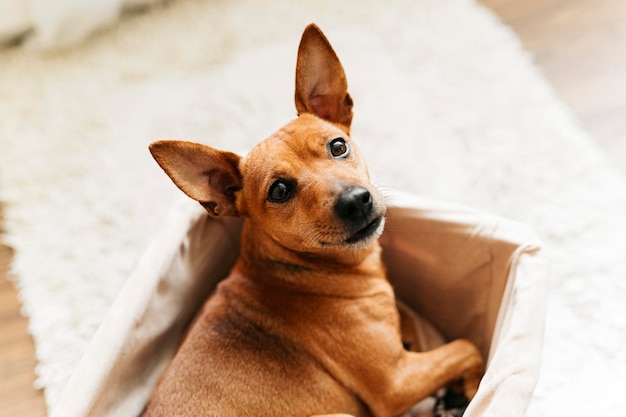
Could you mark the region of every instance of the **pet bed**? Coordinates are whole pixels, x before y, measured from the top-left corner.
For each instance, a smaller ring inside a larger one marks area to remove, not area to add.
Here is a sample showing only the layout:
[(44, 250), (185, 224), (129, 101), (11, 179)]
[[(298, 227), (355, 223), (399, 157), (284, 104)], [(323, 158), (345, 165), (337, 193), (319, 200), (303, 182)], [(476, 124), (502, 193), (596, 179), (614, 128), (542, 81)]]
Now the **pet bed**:
[[(388, 196), (389, 209), (386, 230), (381, 240), (389, 276), (399, 298), (441, 332), (445, 339), (467, 337), (476, 343), (487, 362), (487, 370), (476, 396), (465, 412), (466, 417), (499, 417), (524, 415), (539, 374), (549, 271), (548, 264), (532, 232), (524, 225), (461, 206), (440, 203), (399, 193)], [(195, 202), (183, 200), (175, 206), (113, 305), (109, 314), (97, 332), (53, 412), (52, 417), (88, 417), (139, 416), (159, 376), (174, 353), (192, 317), (219, 280), (226, 275), (237, 256), (241, 220), (233, 218), (212, 219)]]

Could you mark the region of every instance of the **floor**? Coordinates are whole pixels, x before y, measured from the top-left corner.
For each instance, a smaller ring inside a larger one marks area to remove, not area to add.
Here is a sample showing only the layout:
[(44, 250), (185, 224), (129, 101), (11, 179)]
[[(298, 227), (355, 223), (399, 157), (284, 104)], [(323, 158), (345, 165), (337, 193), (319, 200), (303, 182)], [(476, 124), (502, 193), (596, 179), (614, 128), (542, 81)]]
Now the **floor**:
[[(32, 339), (26, 331), (27, 319), (20, 314), (20, 305), (16, 291), (8, 279), (7, 272), (12, 255), (11, 249), (4, 245), (0, 245), (0, 326), (1, 330), (0, 335), (0, 416), (9, 417), (42, 417), (46, 415), (42, 393), (33, 388), (33, 382), (35, 378), (34, 368), (36, 364)], [(4, 220), (0, 212), (0, 222)], [(0, 224), (0, 235), (2, 231)]]
[[(554, 87), (558, 95), (570, 106), (582, 125), (606, 152), (611, 162), (626, 175), (626, 2), (619, 0), (478, 0), (492, 10), (518, 34), (524, 46), (533, 56), (537, 64)], [(11, 248), (0, 245), (0, 365), (0, 417), (41, 417), (46, 415), (42, 394), (33, 388), (35, 360), (33, 343), (26, 330), (27, 320), (20, 315), (20, 306), (16, 292), (9, 280), (8, 267), (12, 254)], [(0, 235), (3, 218), (0, 210)]]

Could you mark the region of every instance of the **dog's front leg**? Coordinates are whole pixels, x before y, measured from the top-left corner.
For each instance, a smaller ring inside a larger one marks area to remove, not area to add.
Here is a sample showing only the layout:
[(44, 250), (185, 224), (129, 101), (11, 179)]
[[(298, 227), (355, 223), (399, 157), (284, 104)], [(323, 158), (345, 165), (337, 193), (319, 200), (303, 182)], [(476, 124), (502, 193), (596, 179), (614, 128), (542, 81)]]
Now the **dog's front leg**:
[(406, 352), (395, 371), (387, 382), (384, 387), (372, 387), (373, 400), (369, 404), (374, 416), (397, 416), (415, 404), (433, 393), (438, 389), (452, 382), (460, 381), (464, 393), (470, 401), (475, 395), (484, 370), (483, 360), (476, 346), (465, 339), (459, 339), (427, 352)]

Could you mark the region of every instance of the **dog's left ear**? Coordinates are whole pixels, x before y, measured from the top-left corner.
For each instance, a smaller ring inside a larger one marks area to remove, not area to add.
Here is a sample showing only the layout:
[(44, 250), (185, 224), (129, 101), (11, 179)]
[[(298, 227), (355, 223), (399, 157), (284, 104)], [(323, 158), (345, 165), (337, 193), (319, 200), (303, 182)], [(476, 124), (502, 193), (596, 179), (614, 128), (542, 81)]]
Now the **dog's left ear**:
[(156, 161), (177, 186), (187, 195), (201, 204), (212, 216), (237, 216), (241, 214), (237, 204), (236, 192), (242, 189), (242, 177), (239, 170), (240, 157), (234, 153), (218, 150), (201, 144), (182, 141), (163, 140), (152, 143), (149, 148)]
[(306, 28), (302, 36), (299, 48), (296, 69), (296, 83), (295, 102), (298, 113), (312, 113), (323, 119), (342, 125), (349, 132), (353, 114), (352, 109), (353, 102), (347, 90), (347, 80), (342, 65), (332, 47), (320, 29), (314, 24), (310, 24)]

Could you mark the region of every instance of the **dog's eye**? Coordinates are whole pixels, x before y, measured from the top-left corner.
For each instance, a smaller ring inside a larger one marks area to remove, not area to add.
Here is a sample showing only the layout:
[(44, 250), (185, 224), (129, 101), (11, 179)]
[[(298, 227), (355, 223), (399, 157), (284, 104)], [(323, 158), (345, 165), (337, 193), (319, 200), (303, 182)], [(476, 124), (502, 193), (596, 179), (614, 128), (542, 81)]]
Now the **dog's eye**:
[(292, 196), (295, 189), (295, 184), (289, 180), (280, 179), (277, 180), (270, 186), (267, 199), (268, 201), (276, 203), (281, 203), (286, 201)]
[(331, 155), (335, 158), (342, 158), (348, 155), (350, 150), (349, 145), (343, 138), (335, 138), (330, 141), (328, 147), (329, 145), (329, 151)]

